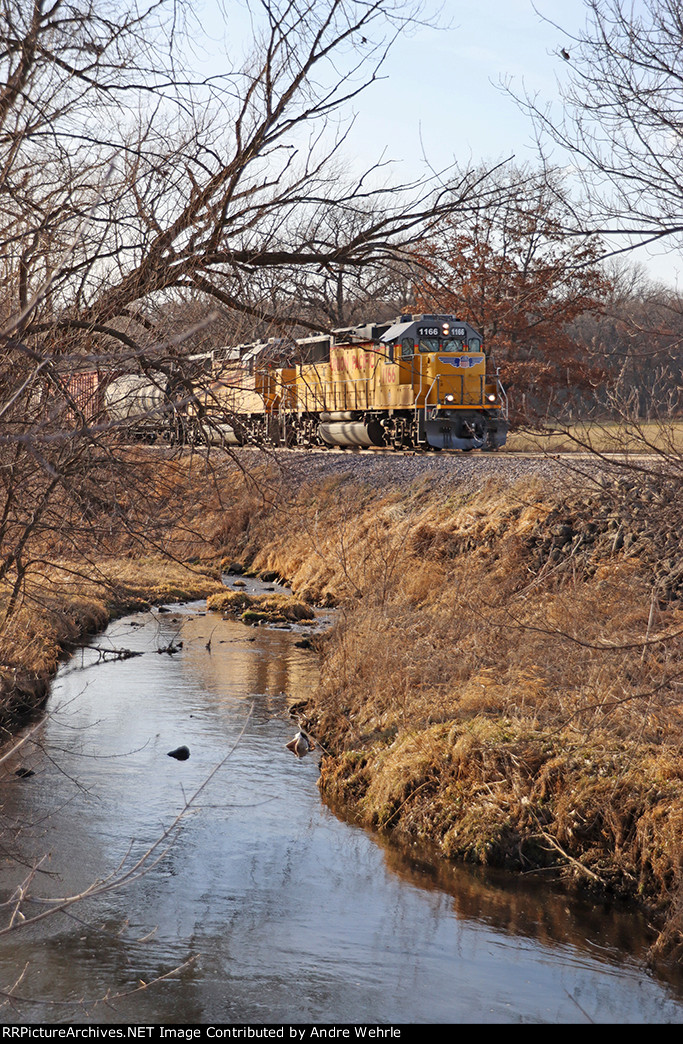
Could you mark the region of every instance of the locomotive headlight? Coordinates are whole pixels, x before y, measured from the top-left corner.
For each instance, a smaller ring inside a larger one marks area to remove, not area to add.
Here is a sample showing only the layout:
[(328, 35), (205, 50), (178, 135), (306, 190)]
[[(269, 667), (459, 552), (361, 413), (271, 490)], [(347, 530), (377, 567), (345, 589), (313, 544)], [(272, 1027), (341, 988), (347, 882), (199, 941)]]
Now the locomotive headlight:
[(453, 403), (454, 401), (454, 395), (449, 393), (445, 395), (445, 402), (449, 403)]

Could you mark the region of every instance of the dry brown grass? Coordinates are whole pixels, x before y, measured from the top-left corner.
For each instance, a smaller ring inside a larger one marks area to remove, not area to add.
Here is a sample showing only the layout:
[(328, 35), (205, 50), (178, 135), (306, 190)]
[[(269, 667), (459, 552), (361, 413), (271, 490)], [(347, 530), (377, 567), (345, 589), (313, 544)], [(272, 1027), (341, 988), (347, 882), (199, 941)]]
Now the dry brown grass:
[(683, 453), (683, 424), (680, 420), (644, 421), (630, 422), (589, 422), (554, 426), (549, 423), (546, 430), (522, 430), (509, 432), (505, 449), (509, 452), (530, 452), (559, 453), (584, 452), (591, 450), (600, 453), (627, 453), (631, 455), (647, 454), (659, 451), (676, 454)]
[[(663, 580), (654, 540), (617, 544), (612, 527), (618, 504), (561, 505), (537, 482), (511, 488), (482, 483), (445, 493), (422, 481), (408, 492), (351, 487), (340, 479), (287, 494), (276, 473), (263, 466), (256, 485), (228, 466), (218, 471), (184, 463), (159, 469), (158, 481), (176, 503), (154, 532), (172, 559), (234, 560), (287, 577), (302, 604), (339, 605), (337, 624), (325, 643), (322, 685), (306, 710), (308, 725), (329, 753), (322, 762), (321, 785), (324, 794), (364, 823), (409, 839), (423, 838), (439, 846), (444, 856), (524, 869), (550, 868), (593, 888), (643, 899), (673, 914), (660, 948), (673, 953), (683, 941), (683, 846), (683, 758), (681, 709), (683, 612), (669, 578)], [(167, 560), (160, 573), (141, 568), (134, 539), (120, 540), (117, 556), (120, 597), (109, 603), (112, 585), (103, 584), (91, 562), (88, 580), (55, 583), (55, 612), (63, 631), (52, 628), (51, 581), (42, 585), (36, 602), (49, 610), (5, 635), (6, 665), (30, 661), (30, 652), (18, 642), (23, 626), (33, 634), (34, 665), (53, 665), (66, 636), (100, 624), (103, 612), (137, 598), (170, 600), (215, 582), (200, 575), (176, 579)], [(567, 516), (584, 536), (592, 519), (603, 536), (588, 540), (552, 536)], [(215, 608), (249, 610), (244, 595), (232, 592)], [(638, 515), (631, 524), (656, 524), (656, 519)]]
[(27, 584), (19, 608), (5, 624), (2, 640), (2, 671), (6, 684), (13, 677), (45, 681), (55, 670), (63, 652), (86, 635), (102, 628), (112, 616), (127, 610), (164, 602), (205, 597), (220, 586), (215, 574), (183, 566), (158, 557), (147, 556), (134, 559), (116, 558), (99, 562), (98, 568), (86, 576), (82, 563), (62, 563), (43, 570), (39, 584), (36, 577)]
[[(308, 707), (309, 725), (332, 754), (323, 760), (321, 786), (329, 801), (340, 802), (365, 824), (438, 844), (445, 856), (517, 868), (551, 867), (583, 884), (616, 894), (637, 896), (669, 909), (681, 885), (683, 793), (683, 754), (680, 699), (683, 616), (679, 601), (653, 602), (654, 564), (626, 551), (612, 553), (610, 541), (539, 562), (537, 549), (556, 503), (534, 483), (512, 489), (490, 486), (460, 491), (448, 501), (417, 488), (410, 495), (342, 489), (334, 485), (313, 490), (253, 528), (250, 538), (256, 566), (288, 576), (298, 594), (322, 603), (334, 600), (342, 604), (337, 625), (326, 643), (321, 691)], [(683, 938), (680, 922), (668, 945)]]
[(218, 577), (222, 549), (235, 556), (247, 545), (251, 528), (281, 494), (281, 481), (268, 464), (256, 459), (248, 474), (234, 460), (190, 453), (174, 459), (141, 448), (125, 452), (126, 469), (101, 479), (109, 483), (100, 505), (92, 501), (81, 515), (56, 497), (53, 511), (25, 545), (21, 558), (22, 574), (10, 571), (0, 585), (0, 720), (5, 726), (41, 704), (60, 657), (86, 634), (101, 627), (113, 615), (144, 604), (204, 597), (220, 588)]
[[(247, 474), (234, 460), (189, 454), (173, 459), (140, 448), (127, 451), (128, 479), (116, 491), (117, 513), (111, 514), (111, 502), (103, 498), (100, 512), (94, 503), (83, 518), (60, 517), (58, 502), (49, 524), (33, 535), (23, 554), (21, 583), (11, 571), (0, 585), (0, 724), (6, 727), (41, 704), (60, 657), (88, 633), (101, 628), (111, 616), (142, 605), (204, 597), (222, 588), (218, 579), (222, 555), (238, 556), (249, 543), (250, 531), (281, 496), (283, 482), (271, 465), (257, 458)], [(305, 606), (301, 616), (311, 611)]]

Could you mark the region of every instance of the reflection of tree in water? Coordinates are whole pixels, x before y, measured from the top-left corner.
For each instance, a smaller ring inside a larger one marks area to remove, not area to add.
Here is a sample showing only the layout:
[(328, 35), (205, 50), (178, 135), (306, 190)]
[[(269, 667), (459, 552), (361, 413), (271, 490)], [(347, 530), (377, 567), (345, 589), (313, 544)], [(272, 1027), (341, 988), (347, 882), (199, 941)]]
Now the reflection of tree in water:
[[(295, 632), (259, 627), (249, 627), (233, 620), (224, 620), (218, 614), (208, 615), (204, 617), (190, 617), (183, 624), (182, 635), (184, 646), (183, 668), (199, 677), (207, 693), (220, 696), (222, 701), (229, 697), (253, 698), (259, 695), (274, 696), (283, 692), (296, 699), (305, 698), (318, 678), (317, 658), (309, 651), (297, 649), (294, 644), (299, 636)], [(211, 651), (205, 648), (211, 635)]]

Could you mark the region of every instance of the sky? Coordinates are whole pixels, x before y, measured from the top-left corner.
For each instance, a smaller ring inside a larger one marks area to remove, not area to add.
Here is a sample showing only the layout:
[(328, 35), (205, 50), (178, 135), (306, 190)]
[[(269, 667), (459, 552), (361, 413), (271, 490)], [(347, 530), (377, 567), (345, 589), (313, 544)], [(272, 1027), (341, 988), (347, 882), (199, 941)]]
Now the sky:
[[(569, 69), (560, 52), (564, 48), (571, 54), (572, 34), (584, 26), (587, 10), (582, 0), (450, 0), (443, 0), (436, 26), (424, 26), (396, 39), (382, 72), (382, 79), (370, 86), (353, 105), (355, 118), (344, 147), (350, 166), (359, 171), (381, 159), (393, 161), (389, 176), (396, 181), (405, 181), (425, 173), (428, 167), (441, 171), (457, 158), (464, 162), (494, 162), (513, 157), (516, 164), (533, 163), (536, 155), (530, 120), (500, 87), (505, 82), (517, 93), (535, 95), (545, 103), (558, 104), (560, 86)], [(220, 0), (201, 0), (202, 23), (213, 39), (218, 53), (225, 44), (234, 53), (250, 34), (245, 0), (221, 0), (228, 20), (220, 12)], [(683, 283), (683, 260), (675, 250), (638, 249), (629, 257), (645, 266), (652, 278), (671, 284)], [(437, 0), (426, 11), (437, 11)]]

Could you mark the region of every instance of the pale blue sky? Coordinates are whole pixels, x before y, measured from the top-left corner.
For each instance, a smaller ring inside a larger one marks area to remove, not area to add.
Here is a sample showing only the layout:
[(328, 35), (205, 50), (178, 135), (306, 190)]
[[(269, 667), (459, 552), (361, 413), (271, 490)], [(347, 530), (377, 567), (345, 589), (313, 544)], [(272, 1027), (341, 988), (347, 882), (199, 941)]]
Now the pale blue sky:
[[(383, 70), (383, 79), (369, 87), (354, 104), (355, 120), (344, 148), (350, 166), (358, 172), (382, 157), (396, 162), (388, 176), (395, 181), (408, 180), (425, 171), (423, 154), (434, 169), (445, 169), (457, 155), (464, 162), (497, 161), (513, 155), (516, 163), (534, 162), (535, 149), (530, 120), (499, 87), (506, 80), (519, 93), (537, 94), (544, 103), (558, 104), (558, 84), (568, 73), (567, 63), (559, 52), (564, 46), (571, 54), (571, 34), (584, 25), (586, 9), (583, 0), (495, 0), (444, 0), (438, 20), (444, 28), (422, 27), (395, 41)], [(217, 56), (222, 38), (237, 59), (250, 36), (247, 6), (244, 0), (222, 0), (227, 22), (220, 13), (220, 0), (202, 0), (197, 6), (204, 28), (214, 37)], [(641, 250), (633, 254), (655, 278), (674, 283), (683, 269), (677, 251), (655, 254)], [(435, 12), (438, 0), (425, 10)]]
[[(509, 79), (518, 90), (538, 91), (550, 100), (557, 96), (556, 76), (565, 76), (565, 62), (558, 52), (568, 40), (558, 30), (539, 19), (529, 0), (481, 0), (477, 3), (452, 0), (444, 6), (443, 18), (448, 18), (452, 27), (444, 30), (423, 28), (412, 37), (396, 41), (386, 70), (387, 80), (373, 86), (367, 105), (359, 115), (357, 128), (371, 141), (385, 140), (393, 152), (399, 142), (417, 156), (423, 146), (432, 165), (445, 165), (455, 153), (478, 159), (496, 160), (513, 154), (520, 163), (534, 157), (529, 120), (500, 89), (500, 83)], [(546, 0), (542, 8), (553, 15), (576, 25), (583, 12), (582, 0), (565, 0), (560, 4)]]

